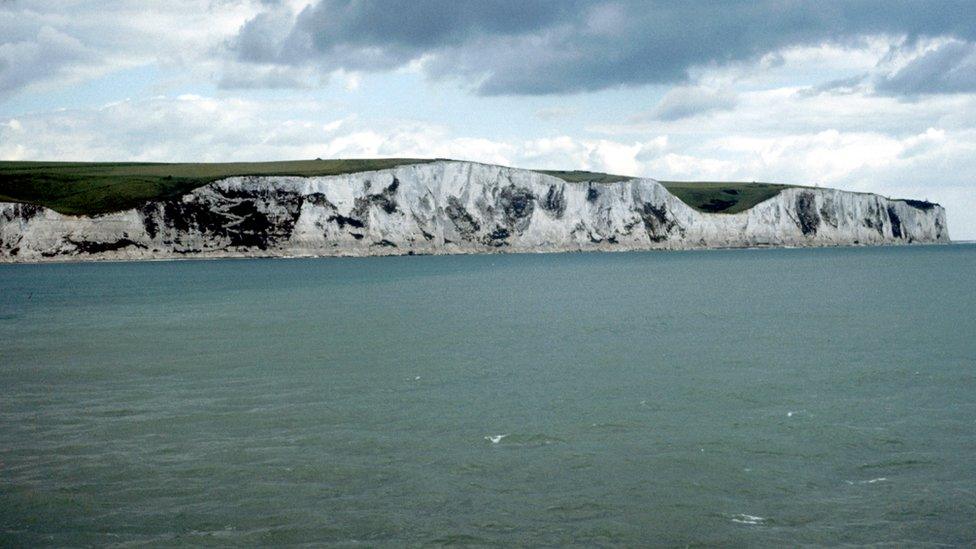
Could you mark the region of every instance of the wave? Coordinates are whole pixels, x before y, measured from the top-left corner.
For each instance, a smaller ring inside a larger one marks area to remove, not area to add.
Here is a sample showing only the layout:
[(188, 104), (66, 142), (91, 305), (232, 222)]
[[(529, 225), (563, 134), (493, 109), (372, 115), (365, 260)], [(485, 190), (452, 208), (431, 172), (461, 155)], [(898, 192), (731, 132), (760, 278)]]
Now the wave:
[(497, 435), (487, 435), (482, 437), (492, 445), (505, 446), (534, 447), (561, 443), (565, 441), (557, 437), (544, 434), (501, 434)]
[(880, 482), (884, 482), (888, 480), (886, 477), (878, 477), (880, 478), (868, 479), (870, 480), (852, 481), (848, 480), (846, 484), (853, 485), (874, 484)]
[(742, 524), (755, 525), (759, 525), (764, 523), (767, 519), (762, 517), (745, 514), (738, 514), (733, 516), (729, 519), (733, 522)]

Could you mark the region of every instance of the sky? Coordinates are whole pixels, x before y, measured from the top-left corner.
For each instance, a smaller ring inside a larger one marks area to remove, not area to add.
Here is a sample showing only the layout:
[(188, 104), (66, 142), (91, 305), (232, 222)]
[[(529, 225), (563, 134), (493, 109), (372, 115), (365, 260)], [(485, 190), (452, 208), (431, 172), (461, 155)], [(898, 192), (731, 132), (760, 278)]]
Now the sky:
[(824, 186), (939, 202), (945, 206), (953, 239), (976, 239), (976, 24), (976, 2), (969, 0), (697, 0), (693, 2), (641, 0), (0, 0), (0, 159), (102, 161), (257, 161), (310, 158), (429, 157), (464, 159), (526, 168), (581, 169), (671, 180), (764, 181)]

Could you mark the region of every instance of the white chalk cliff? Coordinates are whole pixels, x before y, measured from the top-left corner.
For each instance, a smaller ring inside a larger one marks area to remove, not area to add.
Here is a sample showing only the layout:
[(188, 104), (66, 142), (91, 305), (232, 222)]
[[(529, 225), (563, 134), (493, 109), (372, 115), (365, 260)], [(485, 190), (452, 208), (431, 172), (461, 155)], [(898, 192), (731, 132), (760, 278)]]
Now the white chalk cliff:
[(674, 249), (769, 246), (813, 246), (949, 242), (944, 209), (939, 205), (829, 189), (791, 188), (739, 214), (703, 213), (692, 209), (651, 178), (617, 183), (573, 183), (532, 171), (466, 162), (439, 161), (379, 171), (322, 177), (234, 177), (214, 182), (176, 199), (148, 203), (141, 208), (91, 217), (62, 215), (50, 209), (26, 204), (0, 203), (0, 262), (82, 259), (146, 259), (203, 257), (376, 255)]

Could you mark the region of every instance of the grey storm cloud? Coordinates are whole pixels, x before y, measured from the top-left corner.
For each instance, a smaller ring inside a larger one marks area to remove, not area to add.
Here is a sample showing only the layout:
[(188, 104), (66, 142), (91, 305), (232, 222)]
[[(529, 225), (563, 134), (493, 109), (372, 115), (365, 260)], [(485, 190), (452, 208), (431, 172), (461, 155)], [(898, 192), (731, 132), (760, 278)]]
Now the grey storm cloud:
[(865, 73), (843, 78), (831, 80), (815, 86), (799, 90), (797, 94), (802, 97), (812, 97), (824, 94), (848, 94), (855, 93), (858, 87), (868, 79), (869, 75)]
[[(239, 62), (316, 66), (324, 70), (385, 71), (426, 56), (425, 71), (434, 78), (464, 78), (477, 83), (477, 92), (486, 95), (511, 94), (559, 94), (629, 85), (685, 82), (691, 67), (750, 59), (792, 45), (852, 41), (869, 34), (905, 35), (911, 40), (919, 37), (952, 36), (967, 44), (976, 37), (976, 2), (969, 0), (828, 0), (817, 2), (786, 0), (700, 0), (693, 2), (648, 0), (320, 0), (294, 15), (274, 6), (245, 24), (229, 44)], [(951, 88), (963, 85), (952, 78), (943, 83)]]
[(976, 91), (976, 44), (957, 41), (951, 41), (914, 59), (895, 73), (883, 78), (876, 83), (875, 88), (879, 93), (902, 95), (916, 95), (938, 93), (963, 93)]

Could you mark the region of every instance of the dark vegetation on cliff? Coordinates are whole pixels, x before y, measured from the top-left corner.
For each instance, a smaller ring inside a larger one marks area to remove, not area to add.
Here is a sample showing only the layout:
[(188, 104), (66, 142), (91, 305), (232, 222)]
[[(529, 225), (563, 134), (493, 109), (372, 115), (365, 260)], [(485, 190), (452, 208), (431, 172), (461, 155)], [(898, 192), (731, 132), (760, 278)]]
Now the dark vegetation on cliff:
[[(0, 201), (22, 202), (44, 206), (64, 214), (79, 215), (94, 215), (138, 207), (149, 201), (171, 199), (219, 179), (235, 176), (326, 176), (386, 169), (402, 165), (433, 162), (429, 159), (391, 158), (389, 159), (309, 160), (248, 163), (108, 163), (0, 161)], [(663, 185), (681, 200), (698, 211), (710, 213), (738, 213), (774, 196), (791, 185), (737, 182), (693, 182), (661, 181)], [(632, 179), (628, 176), (582, 171), (535, 170), (574, 183), (614, 184)], [(935, 204), (909, 199), (908, 204), (920, 209), (931, 209)]]

